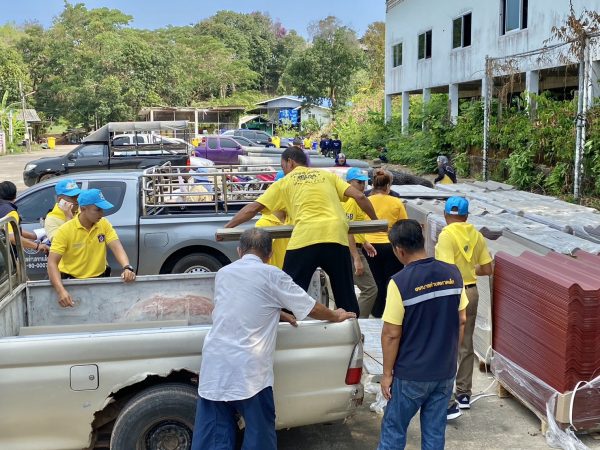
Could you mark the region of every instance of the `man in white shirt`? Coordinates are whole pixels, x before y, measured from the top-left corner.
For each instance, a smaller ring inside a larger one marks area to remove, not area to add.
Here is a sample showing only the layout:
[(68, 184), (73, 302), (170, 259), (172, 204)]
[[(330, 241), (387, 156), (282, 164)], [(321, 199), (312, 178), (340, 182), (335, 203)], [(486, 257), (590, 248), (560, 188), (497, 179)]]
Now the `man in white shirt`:
[[(275, 417), (273, 394), (273, 361), (278, 323), (281, 317), (295, 325), (295, 320), (301, 320), (308, 316), (317, 319), (338, 322), (357, 317), (354, 313), (347, 312), (340, 308), (334, 311), (318, 304), (283, 271), (267, 263), (272, 253), (272, 240), (269, 233), (259, 228), (245, 230), (241, 237), (238, 251), (240, 259), (218, 271), (215, 280), (214, 310), (212, 314), (213, 324), (204, 342), (198, 389), (200, 397), (198, 401), (192, 450), (225, 449), (234, 449), (237, 426), (235, 416), (238, 412), (245, 420), (244, 449), (276, 450)], [(290, 310), (296, 318), (281, 312), (283, 308)]]

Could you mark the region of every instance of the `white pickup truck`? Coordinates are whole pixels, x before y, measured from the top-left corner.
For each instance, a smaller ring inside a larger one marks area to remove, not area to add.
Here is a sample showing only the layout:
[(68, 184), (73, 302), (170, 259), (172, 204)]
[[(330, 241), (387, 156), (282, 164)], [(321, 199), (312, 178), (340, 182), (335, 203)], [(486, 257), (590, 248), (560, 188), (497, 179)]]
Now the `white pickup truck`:
[[(134, 284), (124, 284), (117, 278), (86, 280), (66, 280), (65, 284), (75, 301), (74, 308), (61, 308), (48, 281), (26, 282), (20, 242), (12, 248), (5, 238), (12, 219), (0, 219), (0, 450), (50, 450), (91, 449), (108, 441), (112, 450), (153, 449), (190, 449), (193, 430), (198, 376), (203, 340), (210, 327), (214, 279), (213, 273), (140, 276)], [(315, 321), (302, 321), (296, 329), (286, 323), (279, 326), (275, 359), (275, 398), (278, 429), (341, 420), (351, 415), (363, 401), (361, 333), (356, 319), (337, 324)]]

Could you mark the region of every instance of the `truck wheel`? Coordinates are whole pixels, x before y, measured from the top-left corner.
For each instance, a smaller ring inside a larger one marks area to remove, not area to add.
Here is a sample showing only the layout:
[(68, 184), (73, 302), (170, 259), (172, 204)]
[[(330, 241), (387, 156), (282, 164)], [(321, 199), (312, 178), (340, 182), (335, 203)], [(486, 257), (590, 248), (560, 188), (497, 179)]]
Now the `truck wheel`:
[(110, 450), (186, 450), (191, 449), (193, 429), (195, 418), (197, 395), (196, 389), (192, 386), (174, 383), (151, 387), (134, 396), (125, 406), (117, 418), (111, 434)]
[(38, 182), (42, 182), (55, 177), (58, 175), (51, 173), (50, 173), (42, 175), (39, 179)]
[(194, 253), (185, 256), (175, 263), (170, 273), (199, 273), (216, 272), (224, 265), (216, 258), (210, 255), (202, 253)]

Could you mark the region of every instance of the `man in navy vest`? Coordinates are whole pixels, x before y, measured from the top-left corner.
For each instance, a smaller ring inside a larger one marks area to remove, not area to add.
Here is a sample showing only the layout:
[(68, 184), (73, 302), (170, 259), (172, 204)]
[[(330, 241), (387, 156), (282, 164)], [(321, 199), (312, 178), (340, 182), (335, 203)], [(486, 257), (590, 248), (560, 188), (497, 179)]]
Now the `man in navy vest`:
[(381, 382), (382, 392), (388, 403), (382, 423), (379, 450), (405, 449), (407, 430), (413, 416), (420, 410), (422, 449), (439, 450), (444, 449), (447, 405), (452, 393), (457, 365), (458, 348), (463, 335), (468, 300), (464, 289), (461, 275), (457, 267), (428, 257), (424, 248), (424, 240), (420, 224), (414, 220), (400, 220), (390, 229), (389, 238), (396, 256), (405, 268), (392, 277), (388, 286), (386, 306), (383, 316), (382, 344), (384, 367)]

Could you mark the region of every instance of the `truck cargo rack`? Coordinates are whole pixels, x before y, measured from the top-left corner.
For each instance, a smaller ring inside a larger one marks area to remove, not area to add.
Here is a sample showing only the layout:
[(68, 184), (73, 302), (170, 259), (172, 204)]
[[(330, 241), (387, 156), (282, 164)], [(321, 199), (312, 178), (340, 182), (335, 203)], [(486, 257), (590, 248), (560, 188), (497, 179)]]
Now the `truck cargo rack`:
[(143, 171), (141, 185), (143, 216), (185, 212), (190, 213), (200, 213), (204, 212), (225, 213), (238, 210), (245, 205), (257, 199), (274, 181), (268, 179), (263, 175), (275, 175), (276, 169), (266, 165), (252, 166), (227, 165), (202, 167), (176, 166), (167, 163), (160, 166), (153, 166)]

